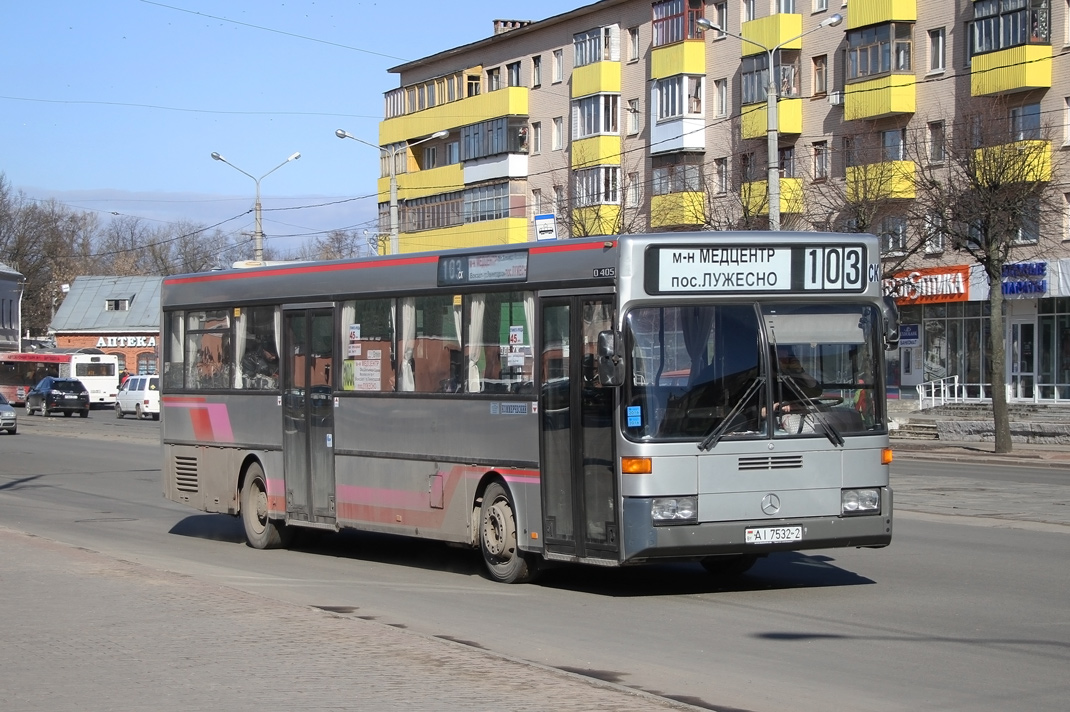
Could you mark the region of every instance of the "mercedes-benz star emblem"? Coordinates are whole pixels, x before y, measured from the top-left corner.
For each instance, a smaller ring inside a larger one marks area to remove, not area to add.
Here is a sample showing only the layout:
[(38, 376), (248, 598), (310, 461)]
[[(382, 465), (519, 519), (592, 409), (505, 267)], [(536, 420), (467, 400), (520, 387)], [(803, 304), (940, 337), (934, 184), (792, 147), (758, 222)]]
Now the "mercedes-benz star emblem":
[(768, 515), (772, 515), (779, 512), (781, 505), (780, 498), (775, 494), (770, 493), (765, 496), (762, 501), (761, 506), (763, 512)]

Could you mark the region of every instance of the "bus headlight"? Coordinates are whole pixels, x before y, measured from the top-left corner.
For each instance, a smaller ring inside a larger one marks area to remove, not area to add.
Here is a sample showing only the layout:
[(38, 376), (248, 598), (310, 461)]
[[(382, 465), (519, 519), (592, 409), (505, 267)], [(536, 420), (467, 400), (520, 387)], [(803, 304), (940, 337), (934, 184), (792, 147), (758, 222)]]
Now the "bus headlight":
[(683, 497), (653, 498), (651, 510), (653, 523), (657, 526), (697, 523), (697, 498), (692, 496)]
[(880, 490), (876, 488), (865, 488), (861, 489), (847, 489), (841, 490), (841, 515), (853, 515), (879, 513), (881, 508), (880, 501)]

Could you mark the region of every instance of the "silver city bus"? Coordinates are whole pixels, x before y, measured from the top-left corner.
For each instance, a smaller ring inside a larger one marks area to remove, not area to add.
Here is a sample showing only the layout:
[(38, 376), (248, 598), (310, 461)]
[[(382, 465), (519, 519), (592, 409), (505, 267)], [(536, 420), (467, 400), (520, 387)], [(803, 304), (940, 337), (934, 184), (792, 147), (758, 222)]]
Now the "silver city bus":
[(881, 296), (878, 241), (862, 234), (705, 232), (591, 238), (329, 262), (302, 263), (168, 277), (163, 285), (163, 470), (167, 497), (199, 510), (240, 515), (251, 547), (283, 546), (297, 527), (362, 529), (478, 546), (493, 580), (529, 581), (542, 560), (622, 565), (662, 560), (699, 561), (711, 572), (741, 573), (768, 552), (888, 545), (893, 532), (883, 354), (897, 336), (896, 312)]

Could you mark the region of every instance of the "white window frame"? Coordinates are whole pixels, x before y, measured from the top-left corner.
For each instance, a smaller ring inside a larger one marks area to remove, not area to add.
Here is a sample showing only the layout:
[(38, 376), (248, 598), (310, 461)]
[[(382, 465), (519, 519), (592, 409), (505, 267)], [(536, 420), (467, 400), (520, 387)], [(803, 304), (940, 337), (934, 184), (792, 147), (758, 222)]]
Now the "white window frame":
[(627, 183), (625, 194), (625, 207), (637, 208), (641, 202), (641, 184), (638, 172), (632, 172), (628, 174)]
[(728, 1), (717, 2), (712, 5), (712, 9), (713, 23), (722, 29), (713, 31), (712, 40), (720, 40), (727, 37), (723, 30), (727, 29), (728, 17)]
[(827, 141), (819, 141), (813, 143), (812, 147), (813, 151), (813, 180), (818, 181), (823, 181), (829, 179), (829, 163), (830, 155)]
[(639, 133), (641, 129), (641, 117), (640, 100), (638, 98), (628, 100), (628, 106), (626, 110), (628, 115), (627, 120), (627, 131), (628, 135), (635, 135)]
[(813, 5), (812, 9), (814, 13), (818, 12), (827, 11), (828, 7), (828, 0), (813, 0)]
[(946, 69), (946, 31), (944, 27), (931, 29), (928, 31), (929, 45), (929, 65), (928, 74), (934, 74), (943, 73)]
[(628, 62), (630, 63), (639, 61), (640, 57), (640, 27), (633, 27), (629, 29), (629, 49)]
[(882, 255), (900, 255), (905, 252), (907, 241), (907, 222), (904, 218), (897, 216), (887, 216), (881, 221), (880, 246)]
[(945, 250), (944, 235), (942, 229), (945, 217), (937, 213), (929, 213), (924, 217), (925, 227), (925, 237), (924, 248), (925, 254), (942, 254)]
[(946, 140), (945, 125), (942, 120), (927, 123), (927, 135), (928, 159), (931, 164), (942, 164), (946, 158), (946, 151), (945, 142)]
[(551, 140), (551, 150), (555, 151), (562, 150), (564, 146), (563, 121), (563, 117), (554, 117)]
[(603, 165), (574, 171), (573, 176), (573, 186), (574, 204), (578, 207), (607, 204), (619, 204), (621, 196), (620, 185), (620, 166)]
[(756, 0), (741, 0), (741, 22), (747, 22), (756, 19)]
[[(828, 92), (828, 55), (817, 55), (812, 58), (812, 71), (813, 83), (812, 92), (814, 96), (825, 96)], [(820, 69), (818, 61), (821, 60)]]
[(728, 191), (728, 166), (726, 157), (714, 158), (714, 190), (716, 194), (726, 194)]
[(423, 171), (437, 167), (437, 146), (428, 146), (423, 148)]
[(532, 88), (537, 88), (541, 87), (542, 79), (542, 74), (541, 55), (536, 55), (531, 58), (532, 62)]
[(796, 6), (796, 0), (776, 0), (775, 6), (778, 14), (796, 14), (797, 7)]
[(555, 49), (552, 54), (552, 78), (551, 80), (554, 84), (563, 82), (563, 60), (564, 54), (562, 49)]
[(532, 200), (532, 215), (538, 215), (542, 214), (542, 190), (537, 188), (531, 190)]
[(714, 80), (714, 115), (717, 117), (727, 117), (729, 112), (728, 89), (728, 82), (727, 78)]
[(572, 135), (574, 140), (600, 135), (619, 135), (620, 94), (596, 94), (572, 101)]
[(696, 75), (677, 75), (667, 78), (656, 80), (654, 84), (655, 116), (657, 121), (673, 120), (686, 116), (699, 116), (703, 114), (702, 108), (705, 77)]
[(580, 67), (603, 61), (620, 61), (619, 42), (619, 25), (608, 25), (574, 34), (574, 67)]
[(542, 122), (532, 122), (531, 127), (531, 154), (540, 154), (542, 150)]

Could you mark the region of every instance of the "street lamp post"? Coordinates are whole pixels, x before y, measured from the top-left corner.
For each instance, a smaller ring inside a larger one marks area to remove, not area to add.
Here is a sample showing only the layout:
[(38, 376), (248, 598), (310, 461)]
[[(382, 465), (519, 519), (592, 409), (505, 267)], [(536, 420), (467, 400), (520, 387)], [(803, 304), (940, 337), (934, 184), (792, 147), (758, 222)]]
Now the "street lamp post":
[(222, 162), (254, 180), (256, 187), (256, 198), (254, 207), (255, 219), (254, 254), (254, 261), (263, 262), (263, 244), (262, 215), (260, 191), (260, 182), (268, 175), (289, 162), (300, 158), (301, 154), (296, 151), (283, 162), (258, 178), (255, 177), (226, 160), (223, 156), (216, 152), (212, 152), (211, 157), (215, 160)]
[(389, 167), (390, 191), (389, 213), (390, 225), (390, 240), (391, 254), (400, 254), (399, 240), (398, 189), (398, 184), (396, 168), (396, 157), (400, 152), (418, 144), (434, 139), (446, 137), (450, 132), (443, 130), (421, 139), (410, 143), (406, 142), (400, 145), (387, 147), (378, 146), (355, 136), (342, 129), (337, 129), (335, 135), (341, 139), (351, 139), (381, 151), (388, 157)]
[(767, 88), (767, 190), (769, 205), (769, 230), (780, 231), (780, 178), (779, 167), (778, 90), (774, 67), (775, 54), (784, 46), (812, 32), (825, 27), (838, 25), (843, 19), (840, 14), (833, 14), (811, 29), (781, 42), (772, 49), (758, 42), (730, 32), (705, 18), (699, 18), (695, 23), (704, 30), (714, 30), (757, 46), (767, 53), (769, 81)]

